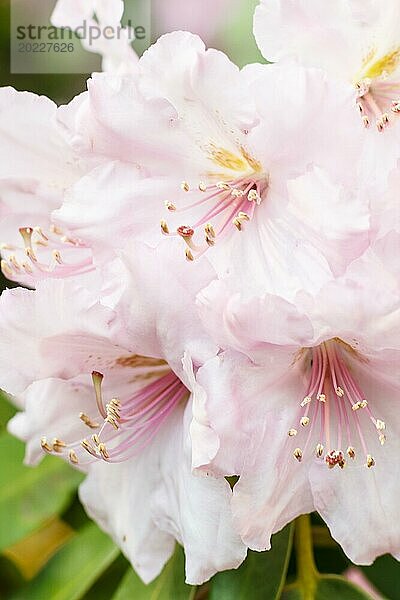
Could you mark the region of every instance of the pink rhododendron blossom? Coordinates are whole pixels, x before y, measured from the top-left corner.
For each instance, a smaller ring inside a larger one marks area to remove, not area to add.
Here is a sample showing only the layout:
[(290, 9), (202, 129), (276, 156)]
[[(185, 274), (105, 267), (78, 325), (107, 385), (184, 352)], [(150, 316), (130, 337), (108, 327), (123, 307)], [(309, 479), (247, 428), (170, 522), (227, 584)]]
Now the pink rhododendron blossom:
[[(354, 91), (354, 101), (365, 127), (376, 126), (379, 132), (384, 131), (391, 123), (396, 124), (400, 106), (400, 49), (399, 6), (397, 0), (390, 0), (384, 4), (377, 0), (361, 3), (357, 0), (342, 0), (326, 5), (316, 0), (296, 2), (292, 0), (262, 0), (255, 11), (254, 32), (260, 49), (266, 58), (274, 62), (292, 60), (297, 61), (304, 65), (325, 69), (329, 75), (338, 81), (346, 82)], [(399, 126), (396, 133), (385, 141), (393, 150), (397, 144)]]
[[(113, 258), (123, 242), (133, 236), (139, 237), (143, 230), (145, 239), (153, 216), (146, 210), (140, 210), (132, 205), (136, 185), (140, 185), (141, 199), (145, 198), (146, 182), (139, 184), (143, 176), (139, 167), (128, 163), (104, 163), (103, 157), (84, 157), (71, 131), (80, 129), (84, 117), (81, 113), (86, 94), (81, 94), (68, 105), (59, 107), (45, 97), (16, 91), (11, 88), (3, 88), (0, 92), (0, 139), (2, 143), (3, 158), (0, 173), (0, 223), (2, 270), (6, 278), (34, 287), (37, 281), (48, 278), (83, 277), (93, 282), (99, 279), (97, 269)], [(74, 198), (85, 198), (89, 208), (75, 207)], [(65, 204), (63, 214), (68, 214), (70, 227), (59, 219), (59, 211)], [(26, 129), (31, 130), (33, 144), (26, 144)], [(154, 194), (154, 189), (147, 184), (148, 193)], [(91, 202), (96, 202), (96, 210), (92, 208)]]
[[(68, 230), (57, 226), (52, 218), (52, 211), (61, 206), (66, 192), (90, 167), (86, 161), (82, 159), (74, 152), (63, 124), (64, 110), (45, 97), (23, 92), (18, 92), (10, 88), (1, 88), (0, 93), (0, 136), (2, 157), (0, 171), (0, 223), (2, 270), (6, 277), (32, 286), (39, 280), (50, 276), (59, 277), (84, 274), (93, 270), (92, 254), (87, 245)], [(68, 108), (68, 119), (76, 119), (82, 97), (78, 97)]]
[[(391, 268), (394, 244), (400, 249), (399, 234), (392, 233), (396, 240), (382, 239), (361, 258), (353, 262), (344, 276), (325, 285), (318, 295), (298, 294), (296, 305), (266, 293), (261, 297), (245, 298), (232, 282), (213, 282), (198, 298), (205, 322), (216, 339), (227, 350), (200, 369), (197, 379), (204, 389), (207, 397), (205, 408), (211, 427), (220, 440), (219, 449), (211, 464), (198, 464), (197, 469), (241, 476), (234, 489), (232, 504), (235, 523), (245, 544), (255, 550), (270, 548), (270, 536), (298, 515), (317, 510), (328, 524), (332, 534), (353, 562), (369, 565), (378, 555), (389, 552), (399, 559), (400, 531), (397, 518), (398, 479), (393, 476), (393, 457), (398, 451), (396, 403), (400, 393), (398, 362), (400, 357), (400, 336), (398, 266)], [(379, 536), (370, 536), (370, 527), (380, 532)]]
[[(10, 422), (10, 431), (27, 442), (26, 460), (30, 463), (36, 463), (44, 453), (58, 454), (89, 474), (81, 490), (81, 497), (90, 514), (111, 534), (145, 581), (153, 579), (173, 553), (175, 539), (184, 545), (187, 558), (187, 578), (190, 583), (200, 583), (221, 569), (238, 567), (247, 550), (233, 529), (229, 505), (231, 490), (226, 480), (211, 480), (192, 475), (189, 427), (196, 418), (198, 386), (195, 381), (198, 367), (219, 350), (204, 332), (195, 311), (194, 294), (210, 281), (213, 270), (204, 261), (195, 276), (189, 265), (183, 263), (180, 269), (182, 284), (170, 268), (172, 261), (165, 253), (134, 245), (122, 253), (114, 270), (117, 278), (123, 273), (124, 284), (113, 297), (113, 308), (110, 300), (100, 301), (72, 282), (50, 280), (39, 284), (36, 291), (10, 290), (2, 295), (0, 317), (2, 369), (16, 352), (35, 357), (30, 361), (20, 360), (12, 381), (3, 370), (0, 374), (1, 384), (17, 396), (24, 410)], [(170, 282), (161, 295), (154, 282)], [(14, 318), (18, 320), (21, 336), (10, 339), (16, 327)], [(167, 327), (173, 316), (174, 328)], [(140, 252), (140, 265), (134, 258)], [(200, 517), (201, 527), (194, 525)], [(187, 321), (179, 321), (186, 313)]]
[[(0, 388), (11, 394), (20, 411), (9, 422), (9, 430), (26, 443), (25, 462), (36, 465), (45, 454), (57, 455), (86, 474), (79, 495), (89, 515), (112, 537), (146, 583), (157, 577), (179, 542), (185, 549), (187, 582), (200, 585), (218, 571), (239, 567), (248, 549), (269, 550), (271, 536), (299, 515), (317, 510), (351, 561), (367, 565), (382, 553), (390, 553), (400, 560), (399, 480), (397, 476), (400, 337), (400, 240), (398, 123), (399, 88), (398, 4), (390, 0), (384, 11), (378, 1), (340, 0), (326, 6), (315, 0), (262, 0), (255, 14), (255, 32), (262, 52), (278, 64), (249, 65), (240, 71), (224, 53), (208, 48), (197, 35), (181, 31), (165, 35), (136, 61), (127, 30), (109, 45), (104, 38), (86, 47), (103, 55), (103, 73), (92, 74), (86, 91), (61, 108), (45, 97), (0, 88), (0, 237), (3, 274), (33, 289), (7, 289), (0, 298)], [(59, 0), (52, 17), (54, 25), (76, 28), (84, 22), (119, 28), (124, 8), (122, 0)], [(366, 127), (376, 121), (378, 131), (364, 131), (355, 104)], [(239, 476), (232, 491), (227, 476)]]
[(69, 27), (74, 30), (86, 24), (86, 28), (97, 27), (100, 33), (95, 39), (82, 38), (82, 45), (86, 50), (102, 55), (102, 71), (107, 72), (130, 73), (136, 70), (137, 56), (131, 45), (134, 38), (134, 32), (129, 28), (121, 27), (121, 21), (124, 11), (124, 0), (58, 0), (51, 17), (52, 24), (57, 27)]
[[(278, 263), (285, 263), (289, 253), (293, 273), (306, 270), (318, 280), (341, 270), (367, 246), (369, 225), (368, 204), (361, 196), (348, 203), (353, 193), (360, 135), (356, 117), (348, 106), (347, 94), (329, 94), (329, 83), (319, 71), (260, 66), (240, 72), (221, 52), (205, 49), (199, 37), (178, 32), (162, 37), (139, 61), (138, 74), (131, 79), (96, 75), (89, 84), (89, 95), (82, 109), (83, 129), (71, 133), (81, 154), (86, 157), (113, 161), (117, 166), (104, 170), (84, 183), (86, 193), (72, 194), (57, 213), (58, 223), (79, 233), (84, 228), (87, 235), (109, 237), (109, 221), (104, 221), (102, 232), (93, 221), (95, 203), (103, 202), (109, 215), (113, 209), (107, 201), (108, 190), (115, 187), (116, 171), (121, 192), (116, 194), (114, 222), (120, 224), (120, 232), (129, 232), (125, 216), (130, 214), (129, 223), (147, 221), (140, 234), (151, 243), (159, 243), (161, 235), (181, 238), (187, 260), (191, 261), (208, 252), (220, 274), (236, 265), (238, 270), (245, 264), (257, 268), (254, 255), (267, 265), (260, 279), (274, 279)], [(332, 137), (329, 117), (333, 98), (336, 110), (342, 110), (343, 132)], [(130, 168), (121, 164), (138, 166), (143, 176), (135, 190), (130, 187)], [(327, 215), (326, 204), (334, 212), (346, 203), (345, 218), (334, 223)], [(161, 234), (157, 229), (157, 217), (161, 217)], [(89, 217), (81, 222), (77, 223), (80, 213)], [(345, 167), (349, 161), (355, 164), (353, 171)], [(301, 135), (305, 126), (308, 136)], [(320, 199), (329, 196), (327, 204)], [(277, 263), (271, 256), (280, 256)]]

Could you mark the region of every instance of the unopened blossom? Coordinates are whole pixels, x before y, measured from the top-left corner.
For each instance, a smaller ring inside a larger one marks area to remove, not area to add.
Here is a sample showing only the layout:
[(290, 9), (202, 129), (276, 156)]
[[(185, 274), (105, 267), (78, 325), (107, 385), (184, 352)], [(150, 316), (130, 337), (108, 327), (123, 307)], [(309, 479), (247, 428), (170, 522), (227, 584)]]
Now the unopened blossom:
[(89, 32), (90, 28), (96, 28), (95, 38), (90, 39), (90, 34), (86, 32), (86, 37), (82, 37), (82, 44), (85, 50), (102, 55), (102, 71), (107, 72), (131, 73), (135, 71), (138, 57), (132, 47), (132, 43), (135, 38), (134, 32), (128, 27), (122, 27), (121, 22), (124, 11), (124, 0), (58, 0), (51, 16), (51, 23), (57, 27), (68, 27), (74, 30), (85, 27), (84, 31)]
[(273, 62), (294, 59), (304, 65), (323, 68), (332, 76), (353, 87), (355, 104), (366, 127), (375, 127), (381, 132), (392, 123), (396, 124), (400, 107), (400, 30), (399, 23), (400, 7), (397, 0), (360, 2), (356, 0), (343, 0), (323, 4), (317, 0), (302, 0), (295, 2), (288, 0), (261, 0), (255, 14), (255, 35), (259, 46), (265, 57)]
[[(36, 291), (10, 290), (3, 293), (0, 303), (1, 359), (0, 379), (2, 387), (14, 395), (25, 410), (10, 421), (10, 430), (27, 443), (26, 461), (33, 465), (46, 453), (58, 455), (88, 474), (81, 490), (81, 498), (89, 513), (115, 540), (146, 583), (156, 577), (173, 552), (175, 539), (185, 547), (187, 580), (195, 584), (203, 582), (219, 570), (237, 567), (245, 557), (246, 549), (232, 527), (229, 503), (231, 495), (229, 484), (224, 480), (215, 481), (191, 474), (191, 446), (189, 427), (201, 435), (201, 423), (196, 424), (198, 385), (195, 378), (198, 367), (219, 350), (203, 330), (195, 311), (194, 294), (211, 280), (212, 269), (203, 261), (195, 277), (190, 273), (190, 266), (183, 263), (178, 276), (164, 250), (155, 251), (138, 245), (128, 247), (109, 271), (111, 296), (100, 299), (71, 281), (49, 280), (38, 284)], [(205, 444), (216, 443), (207, 433)], [(6, 369), (13, 362), (12, 376)]]
[[(109, 239), (109, 220), (101, 227), (90, 225), (98, 205), (106, 207), (111, 216), (110, 190), (114, 189), (115, 212), (112, 221), (124, 237), (131, 223), (147, 221), (140, 235), (147, 243), (158, 244), (162, 236), (181, 239), (182, 255), (192, 262), (207, 252), (220, 274), (230, 269), (255, 268), (262, 279), (274, 279), (288, 266), (294, 278), (307, 269), (310, 278), (328, 277), (338, 268), (337, 257), (343, 267), (366, 247), (368, 226), (368, 203), (360, 196), (348, 204), (348, 190), (357, 192), (356, 180), (360, 138), (357, 117), (348, 105), (348, 95), (334, 90), (319, 71), (259, 65), (240, 72), (222, 52), (206, 50), (199, 37), (183, 32), (176, 32), (162, 37), (140, 60), (137, 74), (130, 78), (96, 75), (89, 83), (89, 95), (82, 108), (82, 128), (71, 132), (82, 156), (113, 162), (114, 168), (103, 167), (85, 186), (86, 193), (72, 194), (57, 213), (58, 223), (80, 233)], [(333, 220), (326, 217), (326, 210), (335, 211), (347, 198), (343, 219)], [(332, 111), (341, 113), (342, 127), (332, 135), (331, 117)], [(301, 194), (298, 178), (306, 177), (305, 197), (291, 202), (296, 188)], [(132, 165), (140, 169), (142, 180), (133, 189), (130, 178)], [(292, 206), (307, 202), (306, 214)], [(323, 199), (328, 192), (329, 203)]]
[(300, 514), (318, 511), (349, 558), (357, 564), (368, 564), (385, 552), (400, 558), (400, 526), (397, 518), (398, 470), (396, 459), (399, 452), (397, 404), (400, 400), (399, 362), (400, 316), (398, 269), (393, 260), (393, 249), (400, 246), (399, 233), (392, 232), (380, 240), (359, 260), (353, 262), (344, 276), (329, 283), (315, 296), (300, 294), (295, 305), (270, 294), (249, 298), (230, 282), (213, 282), (198, 298), (205, 323), (226, 351), (200, 369), (197, 378), (206, 395), (205, 408), (211, 430), (220, 438), (219, 448), (210, 463), (197, 463), (196, 468), (221, 475), (239, 475), (232, 502), (235, 525), (246, 545), (255, 550), (269, 549), (271, 535)]

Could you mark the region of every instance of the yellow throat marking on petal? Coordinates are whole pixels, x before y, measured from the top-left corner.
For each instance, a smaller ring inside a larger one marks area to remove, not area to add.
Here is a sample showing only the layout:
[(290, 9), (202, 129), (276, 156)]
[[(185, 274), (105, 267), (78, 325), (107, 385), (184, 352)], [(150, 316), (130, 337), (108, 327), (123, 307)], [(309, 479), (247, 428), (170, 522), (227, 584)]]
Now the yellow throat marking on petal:
[(211, 146), (208, 151), (209, 157), (212, 162), (218, 166), (228, 170), (243, 173), (250, 171), (255, 172), (262, 172), (262, 167), (260, 163), (250, 155), (246, 149), (241, 146), (237, 155), (226, 148)]
[(393, 73), (400, 65), (400, 47), (399, 46), (378, 59), (376, 49), (372, 49), (365, 58), (359, 72), (355, 78), (355, 82), (361, 81), (363, 79), (374, 79), (382, 76), (386, 74), (389, 75)]
[(167, 366), (167, 362), (162, 359), (154, 358), (137, 355), (122, 356), (116, 359), (115, 363), (119, 366), (124, 367), (128, 367), (132, 368), (143, 367), (147, 368), (163, 366)]
[(210, 159), (217, 165), (224, 168), (234, 171), (242, 172), (247, 170), (248, 166), (247, 162), (241, 157), (236, 155), (232, 152), (224, 148), (218, 148), (212, 147), (210, 150)]

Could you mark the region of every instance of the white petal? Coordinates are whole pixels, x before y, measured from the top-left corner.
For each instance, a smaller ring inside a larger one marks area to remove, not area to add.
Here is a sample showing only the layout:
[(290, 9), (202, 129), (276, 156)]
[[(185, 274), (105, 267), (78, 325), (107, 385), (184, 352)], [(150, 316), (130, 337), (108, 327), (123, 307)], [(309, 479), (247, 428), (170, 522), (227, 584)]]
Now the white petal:
[(8, 428), (11, 433), (26, 443), (25, 463), (34, 466), (45, 455), (40, 444), (41, 437), (46, 437), (50, 441), (54, 438), (71, 443), (87, 437), (89, 430), (78, 417), (81, 412), (90, 414), (94, 407), (93, 391), (89, 385), (84, 385), (80, 380), (70, 381), (65, 381), (54, 379), (46, 379), (35, 382), (27, 388), (22, 397), (24, 412), (19, 413), (8, 423)]
[[(173, 551), (174, 538), (184, 545), (186, 556), (186, 573), (188, 583), (199, 584), (211, 577), (216, 571), (237, 567), (245, 557), (246, 550), (232, 530), (229, 506), (230, 490), (226, 482), (191, 475), (187, 444), (187, 434), (183, 428), (183, 413), (179, 409), (170, 419), (151, 446), (147, 447), (137, 459), (118, 465), (95, 465), (81, 489), (80, 496), (89, 513), (107, 531), (111, 533), (142, 578), (148, 582), (156, 576)], [(190, 408), (187, 413), (190, 420)]]

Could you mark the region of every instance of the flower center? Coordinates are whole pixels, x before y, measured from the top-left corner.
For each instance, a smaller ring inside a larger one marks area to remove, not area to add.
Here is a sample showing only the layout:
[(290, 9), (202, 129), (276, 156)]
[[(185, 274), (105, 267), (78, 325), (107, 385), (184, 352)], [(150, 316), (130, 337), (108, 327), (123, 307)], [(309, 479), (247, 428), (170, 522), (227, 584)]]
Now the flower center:
[[(121, 462), (133, 457), (144, 449), (153, 439), (167, 418), (179, 403), (188, 399), (189, 392), (179, 378), (162, 362), (161, 368), (153, 372), (141, 373), (141, 378), (145, 381), (157, 374), (154, 380), (141, 388), (124, 402), (114, 398), (104, 405), (102, 391), (103, 375), (93, 371), (92, 376), (98, 413), (97, 418), (92, 418), (84, 413), (79, 414), (80, 419), (89, 429), (97, 431), (89, 438), (81, 439), (69, 444), (56, 438), (50, 443), (44, 436), (41, 440), (42, 449), (48, 453), (56, 452), (68, 456), (71, 463), (85, 465), (96, 459), (116, 463)], [(148, 360), (153, 360), (144, 358), (144, 364)]]
[(383, 131), (390, 123), (390, 115), (392, 115), (400, 113), (400, 77), (396, 78), (395, 73), (400, 65), (400, 48), (397, 48), (378, 59), (376, 55), (376, 50), (372, 50), (365, 59), (361, 69), (355, 80), (355, 84), (357, 92), (357, 105), (361, 115), (364, 126), (369, 127), (372, 122), (375, 122), (376, 126), (379, 131)]
[(52, 224), (49, 231), (45, 233), (40, 227), (23, 227), (19, 229), (22, 240), (21, 246), (4, 243), (0, 247), (2, 256), (1, 267), (3, 274), (11, 280), (20, 279), (21, 275), (30, 276), (36, 279), (50, 275), (61, 278), (86, 273), (94, 269), (90, 250), (79, 240), (74, 239), (68, 236), (58, 227)]
[(161, 221), (162, 234), (179, 236), (186, 242), (186, 258), (191, 261), (203, 254), (209, 247), (214, 246), (217, 241), (236, 230), (243, 231), (245, 223), (252, 219), (257, 205), (260, 205), (267, 191), (268, 185), (268, 177), (263, 171), (261, 165), (242, 148), (238, 156), (225, 149), (212, 147), (207, 153), (214, 166), (223, 167), (223, 172), (207, 174), (208, 183), (200, 182), (192, 189), (187, 181), (182, 182), (181, 188), (187, 195), (189, 202), (183, 202), (181, 206), (169, 201), (165, 202), (166, 209), (171, 213), (178, 214), (183, 213), (193, 221), (191, 225), (184, 224), (178, 225), (174, 232), (170, 233), (170, 228), (165, 220)]
[[(362, 391), (353, 376), (348, 366), (349, 356), (355, 351), (340, 339), (335, 338), (306, 351), (306, 361), (310, 360), (310, 365), (307, 369), (307, 381), (306, 393), (300, 404), (301, 410), (297, 420), (302, 429), (310, 429), (303, 448), (296, 447), (292, 455), (301, 462), (313, 438), (318, 441), (314, 448), (316, 457), (325, 460), (326, 465), (331, 469), (337, 465), (343, 469), (346, 463), (346, 457), (356, 460), (356, 446), (359, 445), (366, 457), (366, 466), (370, 468), (375, 465), (375, 460), (368, 451), (363, 433), (359, 411), (364, 410), (376, 430), (381, 444), (385, 444), (386, 438), (384, 433), (386, 426), (382, 420), (375, 418)], [(299, 435), (299, 430), (294, 426), (287, 434), (293, 439)], [(347, 448), (344, 452), (343, 447)]]

